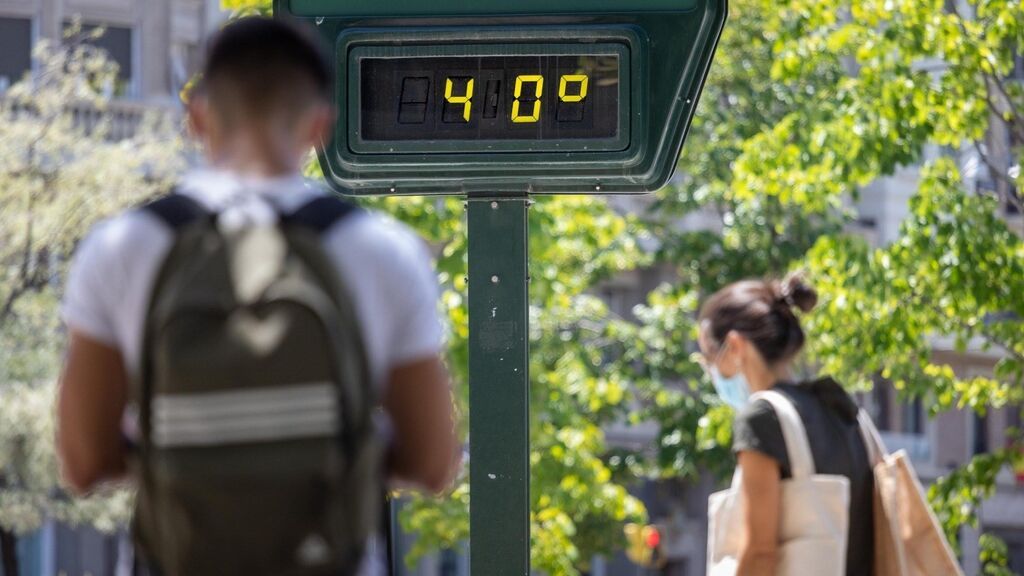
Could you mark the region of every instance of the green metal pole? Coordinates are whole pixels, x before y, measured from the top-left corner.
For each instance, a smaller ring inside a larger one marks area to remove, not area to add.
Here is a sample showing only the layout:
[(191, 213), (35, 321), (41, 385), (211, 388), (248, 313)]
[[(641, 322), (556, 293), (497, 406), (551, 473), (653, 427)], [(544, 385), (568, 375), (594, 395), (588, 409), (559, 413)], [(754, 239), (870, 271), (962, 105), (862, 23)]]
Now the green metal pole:
[(527, 216), (528, 200), (524, 198), (472, 200), (468, 202), (470, 461), (471, 485), (470, 526), (470, 571), (472, 576), (527, 576), (530, 572), (529, 426)]

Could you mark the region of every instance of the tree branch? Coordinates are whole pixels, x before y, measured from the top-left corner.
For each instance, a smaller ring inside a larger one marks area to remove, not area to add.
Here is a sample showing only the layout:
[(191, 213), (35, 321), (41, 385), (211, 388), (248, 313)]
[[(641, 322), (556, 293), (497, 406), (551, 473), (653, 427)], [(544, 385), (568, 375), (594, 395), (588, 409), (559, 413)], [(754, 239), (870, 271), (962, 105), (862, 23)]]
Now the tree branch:
[[(964, 321), (962, 317), (956, 317), (955, 321), (962, 329), (968, 332), (974, 332), (989, 344), (1001, 348), (1018, 362), (1024, 365), (1024, 352), (1017, 350), (1013, 344), (1004, 340), (997, 335), (992, 333), (983, 323), (977, 324), (970, 324)], [(941, 307), (933, 302), (931, 297), (925, 295), (915, 290), (911, 290), (908, 298), (904, 300), (908, 305), (912, 306), (914, 301), (929, 308), (941, 317), (949, 317)]]
[(13, 314), (14, 307), (18, 299), (26, 294), (43, 289), (49, 283), (48, 271), (48, 267), (36, 266), (32, 273), (20, 279), (7, 295), (0, 310), (0, 326), (3, 326), (6, 322)]
[(12, 530), (0, 529), (0, 557), (2, 557), (3, 574), (15, 575), (19, 573), (19, 564), (17, 554), (17, 538)]
[[(980, 158), (987, 167), (989, 172), (993, 179), (998, 180), (1006, 184), (1009, 188), (1014, 189), (1017, 187), (1016, 181), (1005, 174), (1005, 171), (995, 164), (984, 151), (981, 145), (978, 141), (972, 141), (973, 145)], [(1000, 198), (1008, 203), (1013, 204), (1019, 213), (1024, 213), (1024, 199), (1017, 195), (1010, 192), (999, 194)]]
[(9, 292), (3, 306), (0, 310), (0, 326), (4, 323), (12, 313), (14, 304), (18, 298), (28, 292), (32, 287), (31, 261), (32, 257), (33, 233), (33, 222), (31, 216), (34, 200), (30, 186), (27, 199), (28, 205), (26, 212), (28, 216), (23, 250), (16, 284)]
[[(1013, 104), (1013, 100), (1010, 96), (1002, 79), (997, 73), (989, 73), (982, 70), (982, 75), (985, 80), (986, 99), (992, 111), (1003, 117), (1004, 113), (1010, 117), (1005, 120), (1020, 140), (1024, 141), (1024, 119), (1016, 110)], [(954, 2), (951, 6), (951, 13), (956, 19), (962, 34), (971, 41), (977, 42), (979, 40), (974, 38), (967, 28), (966, 20)], [(990, 84), (998, 89), (1006, 107), (1005, 111), (1000, 110), (1001, 106), (992, 99)]]
[(14, 304), (17, 299), (29, 291), (29, 286), (23, 282), (13, 288), (8, 294), (0, 311), (0, 326), (3, 326), (12, 314)]
[(994, 334), (983, 323), (975, 327), (980, 336), (991, 344), (999, 347), (1016, 359), (1017, 362), (1024, 364), (1024, 353), (1016, 350), (1011, 343), (1007, 342), (998, 336)]
[[(1017, 111), (1002, 79), (996, 74), (991, 74), (983, 71), (983, 75), (986, 79), (986, 94), (990, 107), (1006, 122), (1008, 126), (1019, 140), (1024, 141), (1024, 119)], [(989, 82), (997, 88), (1004, 105), (1000, 106), (992, 100), (990, 91), (988, 88)]]

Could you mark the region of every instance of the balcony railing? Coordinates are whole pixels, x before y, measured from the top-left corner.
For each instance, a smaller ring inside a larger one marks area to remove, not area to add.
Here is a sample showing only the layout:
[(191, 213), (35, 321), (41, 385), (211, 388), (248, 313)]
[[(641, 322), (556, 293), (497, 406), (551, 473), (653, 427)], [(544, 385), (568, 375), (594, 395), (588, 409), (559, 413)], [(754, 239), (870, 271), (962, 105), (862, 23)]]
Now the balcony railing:
[[(99, 130), (103, 130), (106, 138), (112, 141), (130, 139), (136, 136), (147, 120), (152, 114), (172, 116), (178, 112), (172, 106), (150, 104), (125, 100), (112, 100), (100, 106), (85, 102), (70, 103), (67, 107), (72, 116), (72, 121), (75, 127), (90, 133)], [(4, 97), (0, 94), (0, 110), (5, 116), (15, 118), (38, 113), (36, 109), (30, 104), (2, 102)]]
[(907, 452), (911, 460), (915, 465), (932, 463), (932, 448), (931, 443), (928, 437), (923, 435), (888, 432), (881, 432), (882, 439), (890, 452), (895, 452), (902, 449)]
[(136, 102), (120, 101), (112, 101), (102, 109), (92, 106), (79, 104), (72, 107), (76, 125), (90, 132), (104, 125), (108, 139), (116, 140), (130, 139), (137, 134), (147, 115), (159, 111), (153, 107)]

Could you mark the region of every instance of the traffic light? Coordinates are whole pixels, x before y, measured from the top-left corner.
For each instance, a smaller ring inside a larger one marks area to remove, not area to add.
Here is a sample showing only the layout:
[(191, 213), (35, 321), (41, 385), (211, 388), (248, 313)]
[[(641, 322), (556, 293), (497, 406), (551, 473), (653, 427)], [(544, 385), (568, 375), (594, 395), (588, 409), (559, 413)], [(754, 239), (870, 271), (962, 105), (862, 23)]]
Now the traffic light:
[(667, 560), (662, 544), (663, 540), (661, 530), (655, 525), (642, 525), (630, 523), (623, 528), (627, 541), (626, 553), (628, 558), (637, 565), (647, 568), (661, 568), (666, 564)]

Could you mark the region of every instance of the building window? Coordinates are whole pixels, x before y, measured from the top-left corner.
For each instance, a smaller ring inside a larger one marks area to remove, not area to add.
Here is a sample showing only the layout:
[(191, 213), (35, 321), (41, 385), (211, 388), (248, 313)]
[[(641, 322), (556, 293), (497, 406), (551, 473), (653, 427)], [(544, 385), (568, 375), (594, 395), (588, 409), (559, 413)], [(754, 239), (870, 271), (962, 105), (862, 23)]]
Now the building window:
[(1016, 574), (1024, 573), (1024, 529), (1017, 528), (991, 529), (992, 534), (1000, 538), (1007, 544), (1008, 550), (1009, 569), (1011, 573)]
[(32, 47), (32, 20), (23, 18), (0, 17), (0, 92), (4, 91), (12, 85), (21, 80), (25, 73), (31, 69), (32, 61), (31, 57)]
[(880, 376), (875, 376), (873, 386), (872, 393), (874, 408), (874, 420), (877, 427), (880, 431), (892, 431), (892, 388), (891, 384)]
[(440, 576), (458, 576), (458, 554), (454, 551), (450, 549), (445, 549), (440, 552), (439, 572)]
[(972, 433), (972, 454), (977, 455), (989, 452), (988, 415), (981, 416), (975, 412), (972, 415), (971, 427)]
[(919, 397), (903, 403), (902, 432), (906, 434), (920, 435), (924, 435), (924, 425), (925, 417), (923, 403)]
[(632, 309), (634, 305), (642, 300), (642, 299), (634, 295), (631, 287), (618, 284), (605, 286), (600, 292), (600, 295), (611, 312), (622, 317), (629, 318), (632, 313)]
[[(134, 77), (133, 39), (132, 28), (125, 27), (91, 24), (81, 24), (82, 37), (86, 43), (101, 49), (105, 51), (110, 59), (119, 66), (117, 84), (114, 88), (115, 95), (120, 96), (132, 95), (132, 81)], [(102, 36), (95, 38), (89, 38), (90, 34), (100, 28), (104, 30)], [(69, 21), (65, 23), (66, 28), (73, 24)]]

